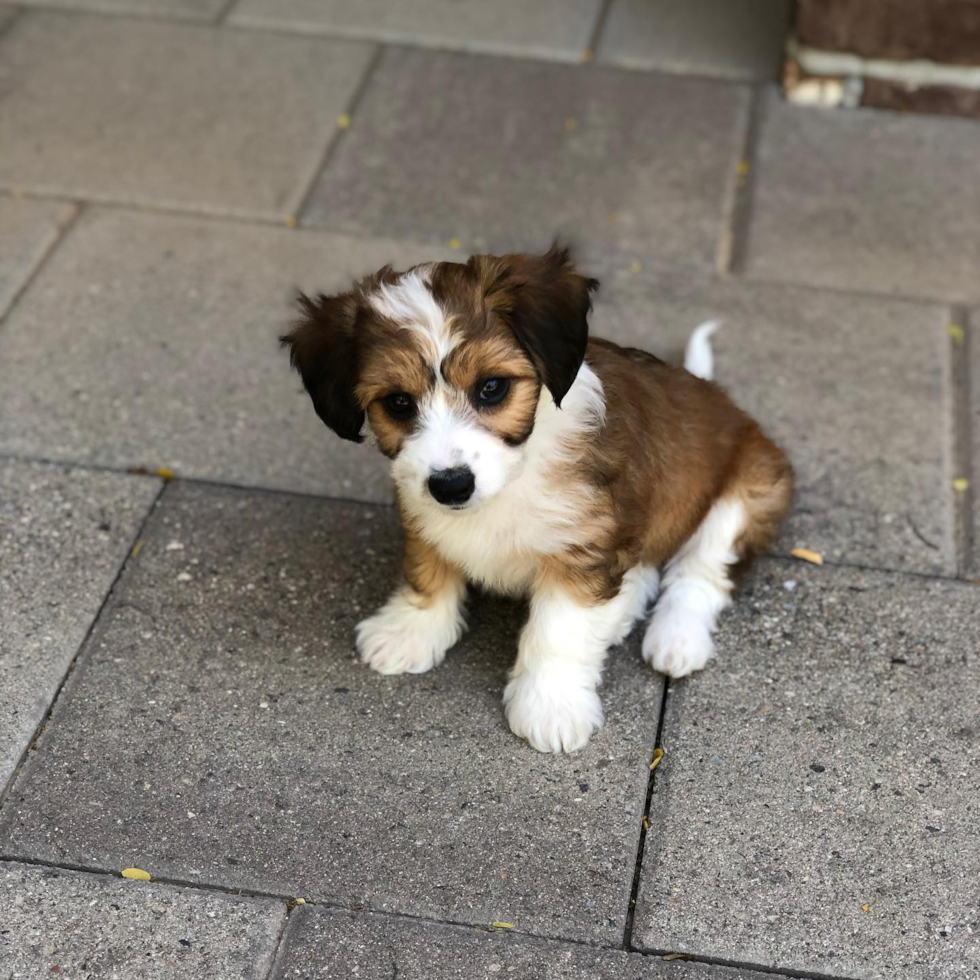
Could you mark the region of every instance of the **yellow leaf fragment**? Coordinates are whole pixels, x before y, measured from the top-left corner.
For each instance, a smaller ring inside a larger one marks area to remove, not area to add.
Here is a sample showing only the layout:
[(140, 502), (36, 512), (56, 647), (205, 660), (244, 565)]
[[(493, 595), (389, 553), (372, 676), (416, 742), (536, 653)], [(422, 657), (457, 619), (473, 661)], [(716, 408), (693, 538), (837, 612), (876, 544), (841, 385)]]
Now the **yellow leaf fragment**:
[(640, 262), (633, 261), (630, 266), (629, 271), (634, 274), (637, 274), (642, 271), (642, 266)]
[(594, 50), (587, 48), (582, 51), (582, 56), (581, 54), (582, 61), (586, 63), (590, 62), (594, 59), (595, 55)]
[(953, 480), (953, 489), (958, 493), (965, 493), (969, 487), (969, 483), (968, 479), (960, 477)]
[(950, 324), (948, 327), (948, 333), (956, 344), (962, 344), (965, 338), (965, 333), (963, 327), (957, 324)]
[(749, 172), (749, 165), (748, 160), (742, 159), (737, 166), (737, 175), (740, 177), (745, 177)]
[(871, 906), (871, 905), (866, 903), (861, 906), (862, 911), (866, 913), (870, 910)]
[(351, 123), (351, 119), (350, 115), (346, 113), (343, 113), (338, 116), (337, 123), (338, 128), (345, 129), (349, 127)]
[(160, 467), (155, 471), (155, 475), (161, 478), (166, 482), (170, 482), (174, 479), (174, 475), (173, 471), (166, 467)]
[(450, 249), (455, 250), (459, 249), (461, 245), (460, 239), (453, 237), (449, 239), (448, 245)]
[(10, 192), (11, 196), (16, 199), (20, 199), (24, 197), (24, 192), (22, 188), (18, 188), (14, 187)]
[(145, 541), (139, 540), (134, 546), (131, 552), (131, 558), (137, 558), (145, 545)]
[(665, 756), (664, 750), (658, 747), (654, 750), (651, 762), (649, 766), (650, 771), (655, 770)]
[(565, 120), (564, 126), (566, 130), (570, 132), (575, 130), (578, 124), (576, 119), (574, 117), (570, 117)]
[(647, 815), (643, 815), (642, 824), (644, 830), (649, 830), (650, 824)]
[(802, 548), (796, 548), (791, 551), (792, 556), (805, 561), (818, 565), (824, 565), (823, 555), (818, 552)]
[(295, 216), (290, 216), (285, 219), (284, 223), (287, 228), (297, 228), (297, 220)]
[(495, 921), (491, 923), (491, 928), (511, 930), (515, 927), (512, 923), (500, 921)]
[(143, 881), (151, 881), (151, 875), (144, 870), (137, 868), (132, 867), (121, 870), (121, 876), (127, 879)]

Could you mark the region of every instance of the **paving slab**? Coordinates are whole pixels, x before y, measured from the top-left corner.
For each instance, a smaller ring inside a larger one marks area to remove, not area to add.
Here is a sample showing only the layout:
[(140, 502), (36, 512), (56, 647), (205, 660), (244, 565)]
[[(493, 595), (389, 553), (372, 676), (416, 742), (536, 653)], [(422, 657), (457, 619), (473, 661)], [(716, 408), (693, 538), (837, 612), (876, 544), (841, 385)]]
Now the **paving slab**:
[(597, 53), (597, 61), (632, 68), (682, 73), (751, 81), (778, 79), (783, 59), (785, 42), (789, 32), (792, 4), (787, 0), (689, 0), (681, 4), (669, 0), (613, 0), (602, 33)]
[(745, 272), (751, 277), (946, 300), (977, 300), (980, 296), (980, 184), (976, 177), (976, 162), (980, 154), (980, 127), (973, 120), (892, 113), (878, 110), (830, 111), (787, 105), (776, 91), (770, 91), (763, 102), (755, 165), (753, 207), (745, 251)]
[(639, 659), (638, 638), (612, 656), (604, 691), (607, 725), (580, 754), (563, 757), (541, 755), (508, 732), (500, 700), (524, 611), (517, 605), (480, 598), (472, 604), (471, 633), (439, 669), (422, 676), (381, 678), (353, 659), (353, 625), (384, 600), (395, 579), (401, 541), (393, 509), (172, 483), (144, 536), (146, 543), (105, 609), (49, 727), (9, 795), (0, 822), (0, 852), (85, 867), (118, 868), (131, 863), (159, 876), (482, 925), (504, 920), (536, 934), (618, 943), (623, 937), (662, 685)]
[(1, 863), (0, 868), (0, 906), (3, 910), (0, 950), (4, 978), (67, 977), (138, 978), (179, 977), (183, 980), (264, 980), (268, 975), (287, 912), (283, 903), (272, 900), (250, 899), (50, 868)]
[(383, 241), (354, 241), (349, 237), (191, 218), (91, 209), (63, 242), (0, 331), (0, 451), (121, 467), (166, 467), (183, 476), (371, 500), (392, 499), (387, 463), (371, 447), (342, 442), (320, 422), (276, 338), (293, 316), (295, 291), (346, 288), (352, 279), (389, 262), (404, 267), (441, 253)]
[(0, 105), (0, 128), (5, 134), (4, 154), (0, 157), (0, 186), (92, 200), (192, 209), (210, 213), (286, 218), (297, 208), (371, 56), (370, 44), (225, 30), (140, 19), (88, 16), (33, 10), (25, 12), (0, 39), (0, 82), (6, 94)]
[(355, 977), (361, 980), (390, 980), (392, 976), (405, 980), (494, 980), (498, 977), (519, 977), (523, 980), (763, 980), (764, 973), (684, 962), (664, 962), (661, 958), (627, 953), (613, 949), (595, 949), (585, 945), (541, 940), (513, 934), (487, 934), (476, 930), (431, 923), (414, 922), (376, 914), (355, 914), (307, 906), (297, 910), (291, 917), (273, 980), (338, 980)]
[(160, 480), (0, 459), (0, 646), (0, 793), (40, 724), (135, 539), (135, 535), (159, 492)]
[(778, 546), (783, 552), (801, 546), (823, 553), (829, 561), (942, 574), (955, 574), (945, 383), (948, 312), (941, 306), (878, 298), (853, 297), (807, 289), (713, 281), (658, 272), (598, 271), (602, 280), (592, 320), (592, 333), (680, 362), (684, 344), (695, 325), (709, 319), (722, 318), (723, 326), (713, 339), (716, 377), (789, 454), (797, 474), (796, 504)]
[(166, 19), (211, 22), (217, 19), (227, 4), (228, 0), (17, 0), (21, 6), (61, 9)]
[(975, 831), (980, 810), (980, 705), (973, 695), (980, 687), (980, 587), (951, 581), (772, 560), (761, 564), (718, 633), (719, 659), (706, 672), (669, 690), (663, 736), (666, 753), (654, 789), (633, 940), (642, 948), (685, 950), (779, 969), (863, 980), (944, 980), (975, 975), (980, 958), (980, 842)]
[[(19, 200), (0, 197), (0, 239), (4, 246), (0, 256), (0, 320), (5, 315), (14, 299), (60, 235), (64, 227), (75, 215), (75, 207), (54, 202)], [(0, 10), (0, 28), (2, 28), (3, 14)]]
[(380, 0), (239, 0), (228, 19), (234, 25), (280, 28), (383, 41), (577, 62), (582, 60), (599, 15), (601, 0), (537, 0), (532, 5), (521, 0), (497, 0), (492, 5), (475, 0)]
[(456, 238), (464, 251), (543, 250), (557, 233), (586, 244), (594, 253), (623, 252), (712, 269), (747, 112), (747, 93), (743, 88), (698, 80), (468, 56), (403, 48), (385, 50), (348, 131), (335, 149), (304, 213), (303, 223), (369, 235), (383, 234), (444, 243)]

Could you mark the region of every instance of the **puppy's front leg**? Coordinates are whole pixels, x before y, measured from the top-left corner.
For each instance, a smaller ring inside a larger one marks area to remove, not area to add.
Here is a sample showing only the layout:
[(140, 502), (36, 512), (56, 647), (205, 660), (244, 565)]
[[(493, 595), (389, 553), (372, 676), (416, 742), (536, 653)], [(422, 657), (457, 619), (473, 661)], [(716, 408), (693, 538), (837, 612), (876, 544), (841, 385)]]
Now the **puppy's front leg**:
[(624, 639), (635, 619), (642, 614), (656, 590), (656, 572), (638, 567), (626, 575), (616, 597), (606, 602), (587, 602), (554, 581), (542, 580), (536, 586), (530, 604), (530, 615), (520, 637), (517, 660), (504, 693), (505, 712), (512, 731), (542, 752), (572, 752), (583, 747), (603, 721), (603, 709), (597, 692), (607, 648)]
[(407, 528), (403, 569), (405, 581), (378, 612), (358, 624), (356, 631), (357, 645), (362, 661), (381, 674), (423, 673), (442, 662), (448, 649), (458, 641), (466, 626), (464, 617), (465, 581), (459, 571), (444, 561), (434, 548)]

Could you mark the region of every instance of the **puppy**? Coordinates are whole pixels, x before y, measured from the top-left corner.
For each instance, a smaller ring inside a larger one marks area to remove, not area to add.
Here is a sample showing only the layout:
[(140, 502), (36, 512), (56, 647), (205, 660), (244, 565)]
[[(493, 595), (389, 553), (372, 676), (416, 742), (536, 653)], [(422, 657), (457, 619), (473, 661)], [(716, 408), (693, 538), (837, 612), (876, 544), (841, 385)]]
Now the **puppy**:
[[(585, 745), (604, 717), (597, 691), (606, 650), (623, 639), (660, 591), (642, 646), (643, 657), (657, 670), (679, 678), (703, 667), (712, 656), (717, 616), (730, 604), (734, 576), (773, 541), (790, 504), (793, 480), (789, 462), (758, 426), (714, 384), (644, 352), (587, 336), (591, 294), (599, 282), (576, 273), (566, 249), (554, 247), (545, 255), (472, 256), (467, 263), (424, 263), (399, 274), (387, 266), (338, 296), (301, 297), (302, 317), (283, 341), (321, 419), (343, 439), (362, 441), (365, 425), (391, 465), (405, 537), (404, 580), (382, 609), (357, 626), (357, 644), (362, 660), (383, 674), (422, 673), (438, 665), (463, 633), (467, 581), (504, 594), (529, 596), (530, 610), (503, 698), (511, 731), (542, 752), (574, 751)], [(688, 366), (710, 370), (710, 348), (703, 330), (689, 343)]]

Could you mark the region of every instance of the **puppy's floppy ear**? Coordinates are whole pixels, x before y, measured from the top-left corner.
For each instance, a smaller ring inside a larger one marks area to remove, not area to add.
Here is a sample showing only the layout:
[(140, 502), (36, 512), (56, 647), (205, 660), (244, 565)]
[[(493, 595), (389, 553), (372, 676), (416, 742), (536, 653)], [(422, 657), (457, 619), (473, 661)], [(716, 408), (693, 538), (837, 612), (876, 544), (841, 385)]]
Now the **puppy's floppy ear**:
[(311, 398), (316, 412), (323, 422), (344, 439), (360, 443), (365, 413), (356, 400), (354, 390), (357, 368), (357, 347), (355, 337), (355, 324), (359, 307), (358, 293), (351, 292), (333, 296), (318, 294), (314, 300), (300, 293), (298, 304), (301, 314), (292, 331), (280, 338), (281, 345), (289, 349), (291, 365), (298, 371)]
[(494, 270), (485, 290), (485, 302), (507, 321), (558, 406), (570, 388), (584, 359), (588, 335), (588, 315), (591, 309), (590, 293), (599, 287), (598, 280), (582, 276), (575, 271), (568, 249), (555, 244), (542, 256), (504, 255), (491, 266), (483, 265), (484, 273)]

